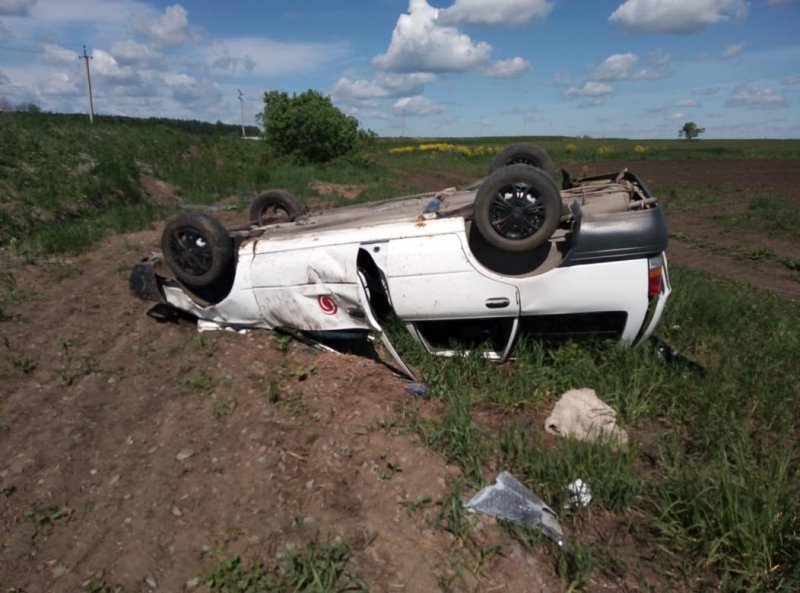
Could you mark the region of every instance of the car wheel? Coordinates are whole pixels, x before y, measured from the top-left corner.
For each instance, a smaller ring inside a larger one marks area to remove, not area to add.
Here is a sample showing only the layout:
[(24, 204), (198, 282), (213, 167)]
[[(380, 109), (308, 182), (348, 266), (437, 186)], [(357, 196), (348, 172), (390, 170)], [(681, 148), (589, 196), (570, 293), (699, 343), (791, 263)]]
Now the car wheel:
[(541, 170), (527, 165), (516, 164), (499, 169), (485, 179), (477, 192), (474, 209), (474, 221), (480, 233), (489, 244), (505, 251), (516, 252), (531, 250), (545, 243), (559, 225), (562, 207), (560, 193), (551, 177)]
[(531, 143), (525, 143), (523, 142), (510, 145), (497, 154), (493, 159), (489, 168), (489, 175), (497, 170), (510, 165), (518, 164), (522, 164), (538, 168), (544, 171), (552, 178), (555, 170), (553, 162), (547, 153), (541, 148)]
[(266, 191), (257, 196), (250, 206), (249, 215), (251, 223), (261, 226), (280, 221), (288, 222), (307, 211), (307, 207), (289, 191), (280, 189)]
[(179, 214), (168, 222), (162, 234), (161, 245), (164, 259), (178, 280), (192, 287), (208, 287), (224, 279), (234, 259), (233, 241), (222, 224), (218, 220), (207, 214), (195, 212)]

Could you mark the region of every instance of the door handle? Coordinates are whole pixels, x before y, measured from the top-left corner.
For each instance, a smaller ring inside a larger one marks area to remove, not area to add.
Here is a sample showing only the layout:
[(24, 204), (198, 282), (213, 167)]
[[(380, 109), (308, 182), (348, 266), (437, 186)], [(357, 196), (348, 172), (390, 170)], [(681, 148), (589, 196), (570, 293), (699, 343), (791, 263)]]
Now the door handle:
[(491, 298), (486, 300), (486, 307), (492, 309), (496, 309), (505, 308), (510, 305), (510, 299), (503, 297), (499, 297), (495, 298)]

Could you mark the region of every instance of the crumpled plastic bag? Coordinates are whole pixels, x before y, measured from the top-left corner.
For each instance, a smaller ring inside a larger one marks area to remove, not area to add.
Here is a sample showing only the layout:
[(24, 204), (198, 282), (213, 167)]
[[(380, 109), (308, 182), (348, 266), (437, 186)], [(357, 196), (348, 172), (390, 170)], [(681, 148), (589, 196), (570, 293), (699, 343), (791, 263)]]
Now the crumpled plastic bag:
[(545, 422), (545, 429), (548, 433), (565, 437), (572, 437), (580, 440), (594, 442), (607, 442), (615, 446), (627, 446), (628, 438), (627, 432), (616, 424), (616, 411), (598, 398), (596, 392), (591, 388), (571, 389), (564, 393), (555, 405), (550, 415)]
[(480, 512), (515, 523), (524, 527), (539, 529), (545, 535), (561, 546), (565, 546), (565, 540), (561, 526), (558, 522), (556, 513), (511, 474), (504, 471), (497, 476), (495, 483), (483, 488), (464, 504), (465, 508), (473, 512)]

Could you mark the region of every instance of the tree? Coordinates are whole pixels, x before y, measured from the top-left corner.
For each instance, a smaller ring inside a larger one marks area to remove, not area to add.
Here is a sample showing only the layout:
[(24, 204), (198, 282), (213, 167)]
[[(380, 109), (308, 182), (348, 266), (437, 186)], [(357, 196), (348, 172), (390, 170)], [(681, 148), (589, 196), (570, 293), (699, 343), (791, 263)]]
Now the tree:
[(344, 113), (334, 105), (329, 98), (314, 90), (309, 90), (303, 93), (290, 96), (284, 91), (269, 91), (264, 94), (264, 110), (260, 118), (264, 125), (267, 144), (278, 156), (293, 156), (298, 162), (327, 162), (337, 157), (355, 152), (359, 147), (359, 141), (369, 136), (369, 132), (359, 130), (357, 119)]
[(686, 122), (683, 126), (679, 131), (679, 137), (684, 137), (688, 140), (691, 140), (697, 137), (701, 134), (705, 132), (705, 128), (699, 128), (695, 122)]

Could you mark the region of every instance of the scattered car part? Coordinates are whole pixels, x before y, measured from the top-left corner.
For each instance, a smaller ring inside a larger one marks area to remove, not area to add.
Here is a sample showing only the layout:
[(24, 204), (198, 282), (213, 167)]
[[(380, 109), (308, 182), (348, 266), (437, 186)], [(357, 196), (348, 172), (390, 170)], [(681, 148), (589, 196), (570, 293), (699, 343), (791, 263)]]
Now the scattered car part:
[(534, 494), (512, 475), (504, 471), (498, 475), (494, 484), (485, 487), (473, 496), (464, 506), (470, 511), (484, 513), (501, 519), (506, 520), (527, 528), (536, 528), (562, 548), (565, 544), (565, 539), (556, 514), (547, 504)]
[(418, 398), (423, 399), (428, 399), (429, 395), (427, 385), (420, 383), (412, 382), (405, 385), (405, 391), (411, 395)]
[(659, 356), (667, 363), (674, 364), (678, 364), (702, 376), (705, 375), (706, 369), (699, 363), (687, 357), (672, 347), (660, 338), (652, 335), (651, 339)]
[(570, 505), (573, 507), (585, 507), (589, 505), (592, 499), (592, 494), (588, 485), (581, 479), (579, 478), (568, 484), (567, 489), (569, 495)]

